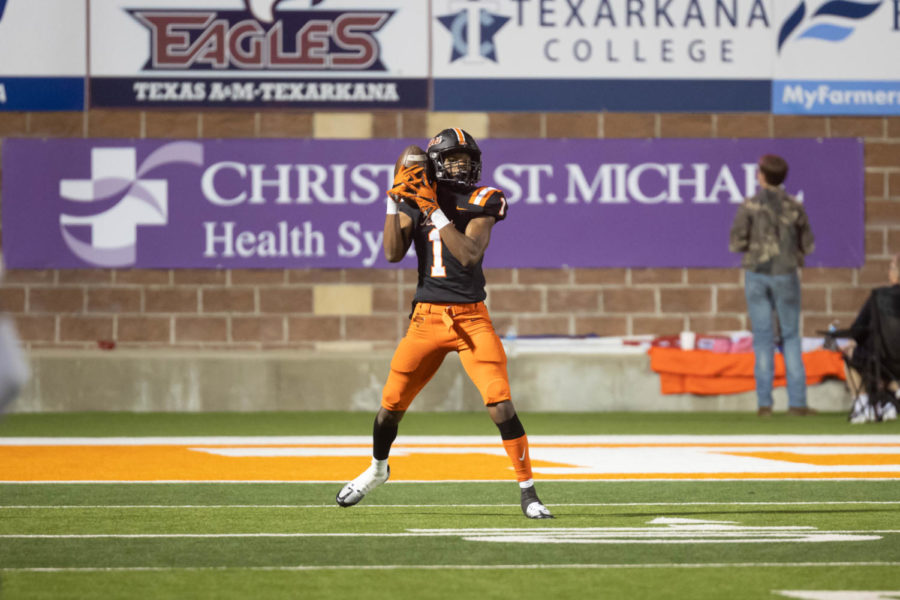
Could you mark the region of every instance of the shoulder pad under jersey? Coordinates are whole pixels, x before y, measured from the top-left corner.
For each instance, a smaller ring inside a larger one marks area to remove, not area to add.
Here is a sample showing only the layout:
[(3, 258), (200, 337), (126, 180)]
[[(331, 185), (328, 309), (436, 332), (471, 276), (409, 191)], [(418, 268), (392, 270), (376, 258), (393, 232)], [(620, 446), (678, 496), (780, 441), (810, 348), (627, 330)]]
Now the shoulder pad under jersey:
[(482, 214), (495, 217), (497, 221), (503, 220), (507, 215), (508, 204), (503, 191), (497, 188), (486, 186), (482, 186), (471, 191), (465, 201), (458, 204), (458, 209), (473, 213)]

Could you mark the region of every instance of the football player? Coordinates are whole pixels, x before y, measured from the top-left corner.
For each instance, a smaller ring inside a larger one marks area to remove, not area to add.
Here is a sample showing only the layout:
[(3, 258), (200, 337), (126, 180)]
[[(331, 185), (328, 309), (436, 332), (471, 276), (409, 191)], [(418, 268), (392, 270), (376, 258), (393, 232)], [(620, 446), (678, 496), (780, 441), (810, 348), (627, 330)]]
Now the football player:
[(418, 262), (418, 280), (409, 329), (394, 353), (373, 430), (373, 458), (371, 466), (340, 490), (335, 500), (343, 507), (352, 506), (389, 478), (388, 456), (403, 416), (418, 392), (428, 383), (449, 351), (458, 351), (463, 367), (479, 391), (491, 418), (497, 426), (519, 483), (522, 509), (527, 517), (537, 519), (553, 518), (551, 512), (539, 501), (533, 481), (527, 437), (511, 400), (506, 355), (483, 302), (486, 296), (482, 262), (494, 224), (506, 218), (508, 206), (503, 192), (496, 188), (478, 185), (482, 168), (481, 151), (469, 132), (457, 128), (440, 131), (427, 145), (427, 157), (410, 157), (397, 171), (389, 196), (384, 231), (384, 249), (387, 260), (398, 263), (405, 255), (411, 243), (415, 245)]

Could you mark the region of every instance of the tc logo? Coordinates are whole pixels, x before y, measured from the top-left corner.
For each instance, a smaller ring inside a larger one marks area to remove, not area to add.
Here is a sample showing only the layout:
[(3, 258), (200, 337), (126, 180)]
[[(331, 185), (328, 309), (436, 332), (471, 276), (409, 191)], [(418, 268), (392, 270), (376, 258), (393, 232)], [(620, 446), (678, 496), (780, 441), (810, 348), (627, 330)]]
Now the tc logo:
[[(195, 142), (173, 142), (156, 149), (137, 167), (135, 148), (93, 148), (91, 154), (92, 164), (90, 180), (69, 179), (60, 181), (60, 194), (64, 199), (85, 203), (100, 203), (102, 209), (94, 214), (84, 215), (60, 214), (60, 225), (62, 236), (69, 248), (82, 260), (98, 267), (125, 267), (136, 263), (137, 227), (141, 225), (166, 225), (168, 221), (168, 182), (163, 179), (144, 179), (145, 175), (156, 168), (173, 163), (184, 163), (199, 166), (203, 165), (203, 146)], [(83, 241), (70, 230), (77, 226), (90, 226), (90, 242)]]
[(785, 21), (780, 30), (778, 38), (778, 49), (779, 53), (792, 33), (803, 25), (803, 31), (795, 37), (799, 39), (809, 38), (832, 42), (840, 42), (848, 38), (855, 30), (854, 22), (867, 18), (880, 8), (885, 0), (879, 0), (873, 3), (860, 2), (845, 0), (829, 0), (822, 5), (806, 19), (807, 9), (807, 1), (803, 0)]
[(486, 9), (475, 5), (470, 1), (465, 3), (460, 11), (449, 15), (437, 17), (437, 19), (452, 35), (452, 51), (450, 63), (462, 58), (466, 58), (474, 62), (481, 62), (484, 58), (498, 63), (496, 46), (493, 40), (495, 35), (511, 18), (493, 13)]
[[(250, 11), (257, 20), (266, 23), (272, 23), (274, 20), (274, 7), (284, 0), (244, 0), (248, 11)], [(315, 7), (326, 0), (311, 0), (311, 6)], [(1, 3), (6, 0), (0, 0)]]

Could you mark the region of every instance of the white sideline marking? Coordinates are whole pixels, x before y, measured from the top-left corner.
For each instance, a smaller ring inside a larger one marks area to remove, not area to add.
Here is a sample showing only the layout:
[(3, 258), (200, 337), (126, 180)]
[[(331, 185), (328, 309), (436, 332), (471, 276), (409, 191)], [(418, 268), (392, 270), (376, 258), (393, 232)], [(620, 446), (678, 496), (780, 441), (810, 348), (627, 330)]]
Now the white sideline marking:
[[(659, 476), (687, 474), (749, 474), (784, 473), (828, 475), (836, 472), (842, 479), (845, 473), (896, 473), (900, 467), (900, 444), (890, 444), (857, 446), (821, 444), (796, 446), (780, 442), (775, 445), (753, 445), (743, 442), (714, 445), (695, 442), (691, 444), (649, 444), (641, 446), (616, 444), (574, 445), (545, 445), (535, 442), (530, 443), (534, 475), (571, 476), (604, 474), (627, 475), (650, 473)], [(271, 446), (265, 447), (242, 445), (222, 447), (192, 446), (187, 449), (194, 452), (237, 459), (261, 458), (367, 457), (371, 455), (371, 447), (356, 445), (342, 447), (324, 446)], [(419, 446), (402, 443), (396, 444), (392, 453), (393, 458), (417, 455), (481, 455), (505, 457), (505, 451), (495, 442), (489, 445), (461, 445), (451, 446), (441, 443)], [(887, 455), (896, 457), (885, 464), (819, 464), (813, 457), (835, 455)], [(807, 456), (814, 460), (791, 460), (790, 456)], [(786, 452), (790, 457), (783, 459), (776, 457), (778, 452)], [(766, 453), (758, 457), (753, 453)]]
[(664, 525), (665, 527), (602, 527), (569, 528), (563, 527), (541, 528), (475, 528), (453, 529), (409, 529), (410, 532), (427, 532), (442, 536), (454, 533), (461, 536), (463, 540), (479, 542), (563, 544), (662, 544), (765, 543), (803, 543), (869, 541), (883, 539), (868, 532), (864, 535), (842, 531), (821, 531), (811, 526), (739, 526), (736, 521), (723, 521), (696, 519), (659, 517), (649, 521), (648, 525)]
[[(358, 537), (381, 538), (446, 537), (460, 536), (466, 533), (460, 530), (448, 530), (444, 533), (421, 531), (412, 531), (401, 533), (340, 533), (336, 532), (328, 533), (249, 533), (193, 534), (189, 533), (171, 534), (1, 534), (0, 539), (180, 539), (257, 538), (325, 538)], [(900, 530), (867, 530), (865, 531), (834, 531), (826, 533), (852, 534), (883, 533), (900, 533)], [(563, 533), (570, 533), (589, 532), (590, 528), (562, 530)], [(660, 540), (652, 540), (652, 543), (660, 543)], [(697, 540), (685, 540), (693, 543)], [(778, 540), (761, 540), (769, 542)], [(504, 530), (497, 530), (499, 534)]]
[[(898, 534), (900, 530), (842, 530), (822, 531), (806, 526), (786, 526), (782, 527), (735, 527), (724, 529), (621, 527), (524, 529), (520, 528), (425, 529), (410, 529), (405, 532), (390, 533), (350, 532), (237, 533), (158, 533), (128, 534), (0, 534), (0, 539), (205, 539), (242, 538), (341, 538), (345, 537), (386, 538), (457, 537), (479, 541), (558, 541), (561, 535), (576, 537), (595, 536), (615, 537), (613, 543), (633, 543), (628, 537), (635, 539), (657, 537), (643, 540), (649, 543), (664, 543), (663, 539), (685, 538), (684, 542), (698, 543), (698, 539), (686, 539), (691, 535), (730, 537), (724, 540), (731, 543), (749, 541), (742, 539), (734, 539), (734, 532), (751, 537), (770, 536), (758, 541), (802, 541), (795, 537), (826, 536), (860, 536), (868, 540), (880, 538), (868, 534)], [(842, 541), (825, 537), (811, 541)], [(538, 539), (539, 536), (556, 536), (555, 540)], [(783, 540), (773, 539), (783, 535), (795, 536)], [(485, 539), (489, 536), (505, 536), (504, 539)], [(516, 535), (517, 539), (505, 539)], [(481, 536), (476, 539), (469, 536)]]
[[(737, 435), (529, 435), (530, 445), (556, 444), (737, 444), (819, 445), (824, 444), (851, 445), (900, 445), (900, 435), (881, 434), (871, 435), (850, 434), (846, 435)], [(152, 437), (0, 437), (0, 446), (55, 445), (108, 446), (186, 445), (217, 446), (323, 445), (327, 446), (358, 445), (371, 448), (371, 435), (361, 436), (222, 436)], [(495, 446), (500, 442), (498, 436), (404, 436), (397, 443), (398, 447), (408, 445), (461, 444)]]
[(598, 563), (549, 565), (545, 564), (469, 565), (331, 565), (309, 566), (304, 565), (288, 566), (190, 567), (30, 567), (14, 568), (0, 567), (0, 572), (61, 573), (76, 572), (170, 572), (185, 571), (189, 572), (212, 571), (340, 571), (420, 570), (508, 570), (621, 569), (707, 569), (754, 568), (824, 568), (847, 567), (900, 567), (900, 562), (868, 561), (870, 562), (828, 562), (814, 563), (810, 562), (740, 563), (661, 563), (635, 564), (602, 564)]
[(0, 539), (162, 539), (183, 538), (187, 539), (226, 538), (306, 538), (329, 537), (439, 537), (438, 535), (423, 533), (365, 533), (334, 532), (330, 533), (202, 533), (154, 534), (1, 534)]
[(895, 600), (900, 597), (900, 590), (890, 591), (846, 590), (837, 591), (829, 590), (772, 590), (773, 593), (800, 600)]
[[(714, 506), (802, 506), (835, 505), (900, 505), (900, 501), (801, 501), (779, 502), (766, 501), (752, 502), (659, 502), (643, 503), (639, 502), (621, 503), (553, 503), (553, 507), (634, 507), (647, 506), (651, 507)], [(313, 509), (318, 508), (333, 509), (342, 508), (334, 503), (306, 505), (278, 504), (192, 505), (0, 505), (0, 509), (37, 509), (41, 510), (50, 509), (224, 509), (234, 508), (243, 509), (277, 508), (282, 509)], [(520, 506), (517, 504), (493, 503), (474, 504), (445, 504), (361, 504), (357, 508), (475, 508)]]
[[(198, 446), (190, 445), (188, 450), (219, 456), (238, 458), (367, 457), (371, 457), (371, 448), (367, 446), (348, 446), (342, 447), (320, 446), (253, 446), (244, 444), (221, 447)], [(505, 451), (495, 443), (491, 445), (477, 446), (463, 445), (452, 447), (436, 444), (430, 447), (398, 444), (392, 450), (391, 457), (406, 456), (417, 454), (487, 454), (501, 456), (506, 456)], [(834, 445), (816, 446), (783, 444), (775, 447), (770, 445), (756, 446), (741, 443), (737, 446), (725, 446), (718, 448), (710, 448), (704, 445), (697, 446), (707, 451), (729, 451), (752, 452), (788, 450), (796, 454), (807, 455), (831, 455), (837, 451)], [(894, 443), (885, 445), (841, 446), (839, 451), (843, 454), (880, 454), (891, 451), (897, 452), (898, 448)], [(612, 449), (580, 446), (562, 449), (563, 456), (576, 452), (631, 453), (642, 449), (633, 447)], [(662, 447), (648, 446), (643, 452), (668, 453), (683, 451), (696, 452), (696, 448)], [(553, 460), (548, 457), (549, 452), (559, 453), (560, 449), (530, 442), (530, 446), (541, 451), (545, 460)], [(670, 460), (680, 460), (680, 456)], [(896, 464), (889, 467), (896, 468)]]
[(895, 600), (900, 597), (900, 590), (888, 591), (854, 590), (842, 590), (838, 591), (830, 590), (772, 590), (772, 593), (800, 600)]
[[(340, 485), (339, 481), (331, 480), (224, 480), (161, 480), (145, 481), (123, 480), (54, 480), (38, 481), (28, 480), (0, 481), (0, 485), (149, 485), (226, 485), (290, 484), (295, 485), (319, 484)], [(588, 482), (601, 482), (605, 484), (625, 484), (639, 482), (672, 482), (676, 483), (695, 482), (781, 482), (796, 481), (800, 482), (827, 481), (845, 482), (849, 481), (858, 482), (868, 481), (879, 482), (892, 481), (882, 477), (854, 477), (850, 479), (834, 476), (826, 472), (819, 472), (817, 477), (779, 477), (775, 479), (766, 476), (733, 478), (719, 477), (712, 479), (701, 477), (656, 478), (650, 479), (599, 479), (591, 480), (580, 478), (569, 479), (565, 478), (553, 478), (553, 482), (583, 483)], [(510, 483), (510, 479), (477, 480), (467, 479), (447, 479), (438, 481), (432, 480), (416, 480), (390, 481), (391, 486), (411, 484), (460, 484)]]

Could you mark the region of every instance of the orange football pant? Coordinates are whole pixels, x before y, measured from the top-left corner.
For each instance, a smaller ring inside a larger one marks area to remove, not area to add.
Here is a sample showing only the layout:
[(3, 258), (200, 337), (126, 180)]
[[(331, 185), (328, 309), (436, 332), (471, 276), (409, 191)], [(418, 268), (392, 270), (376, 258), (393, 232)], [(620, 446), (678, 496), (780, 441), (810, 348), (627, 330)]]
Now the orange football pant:
[(420, 303), (416, 305), (406, 335), (400, 342), (392, 358), (389, 375), (382, 394), (382, 408), (393, 411), (406, 411), (415, 397), (434, 375), (447, 354), (452, 351), (458, 352), (464, 369), (479, 391), (486, 405), (511, 399), (507, 368), (507, 358), (501, 342), (494, 329), (484, 302), (470, 304), (448, 304)]

